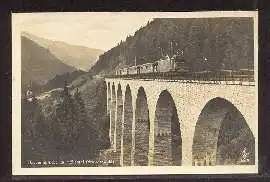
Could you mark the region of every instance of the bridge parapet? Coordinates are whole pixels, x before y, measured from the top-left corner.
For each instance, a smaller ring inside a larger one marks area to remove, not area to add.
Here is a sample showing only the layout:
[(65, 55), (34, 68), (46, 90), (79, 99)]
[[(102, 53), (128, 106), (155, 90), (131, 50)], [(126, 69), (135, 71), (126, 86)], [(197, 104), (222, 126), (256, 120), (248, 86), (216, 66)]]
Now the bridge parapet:
[(216, 82), (223, 81), (227, 82), (231, 81), (242, 82), (254, 82), (254, 76), (253, 72), (246, 74), (248, 73), (243, 73), (239, 71), (238, 72), (228, 73), (224, 72), (220, 72), (216, 71), (218, 72), (190, 72), (186, 73), (178, 72), (162, 72), (154, 73), (156, 72), (150, 73), (131, 74), (119, 75), (105, 75), (106, 78), (110, 78), (131, 79), (141, 79), (162, 80), (176, 80), (197, 81), (201, 81), (199, 82), (207, 81), (211, 81)]
[(153, 81), (170, 82), (188, 83), (199, 84), (214, 84), (231, 85), (236, 85), (251, 86), (255, 86), (255, 81), (253, 80), (241, 80), (237, 79), (233, 80), (205, 80), (187, 79), (174, 79), (156, 78), (152, 78), (134, 77), (113, 77), (115, 76), (111, 77), (107, 76), (109, 77), (104, 77), (108, 79), (113, 79), (130, 80), (134, 80), (149, 81)]

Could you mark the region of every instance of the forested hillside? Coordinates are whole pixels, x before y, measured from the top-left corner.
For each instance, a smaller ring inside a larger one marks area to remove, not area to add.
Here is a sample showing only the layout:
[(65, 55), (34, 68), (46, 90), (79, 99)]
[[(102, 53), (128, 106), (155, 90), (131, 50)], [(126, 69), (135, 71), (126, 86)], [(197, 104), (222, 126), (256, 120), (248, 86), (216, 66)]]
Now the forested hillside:
[[(102, 79), (96, 79), (86, 74), (70, 83), (64, 82), (62, 89), (56, 90), (47, 97), (35, 97), (31, 100), (23, 96), (22, 103), (22, 165), (26, 167), (33, 167), (42, 166), (46, 167), (57, 166), (72, 166), (66, 161), (73, 159), (81, 160), (83, 159), (88, 160), (96, 158), (99, 154), (99, 151), (107, 148), (110, 146), (109, 135), (109, 119), (107, 115), (106, 101), (106, 85)], [(29, 160), (34, 161), (44, 160), (47, 161), (58, 161), (62, 160), (66, 163), (60, 164), (61, 163), (51, 164), (40, 164), (29, 165)], [(97, 164), (82, 164), (78, 166), (92, 166)]]
[[(172, 55), (178, 50), (183, 50), (184, 56), (192, 71), (200, 71), (210, 69), (217, 69), (221, 68), (226, 69), (232, 69), (237, 70), (245, 68), (253, 68), (253, 23), (251, 18), (223, 18), (179, 19), (173, 18), (167, 19), (161, 18), (163, 19), (155, 19), (135, 32), (134, 36), (128, 36), (125, 41), (119, 43), (118, 46), (114, 47), (100, 56), (98, 62), (93, 66), (91, 71), (96, 74), (102, 74), (115, 73), (115, 69), (128, 66), (134, 65), (134, 60), (136, 55), (137, 64), (141, 64), (158, 60), (163, 55)], [(205, 56), (208, 60), (207, 64), (202, 61)]]

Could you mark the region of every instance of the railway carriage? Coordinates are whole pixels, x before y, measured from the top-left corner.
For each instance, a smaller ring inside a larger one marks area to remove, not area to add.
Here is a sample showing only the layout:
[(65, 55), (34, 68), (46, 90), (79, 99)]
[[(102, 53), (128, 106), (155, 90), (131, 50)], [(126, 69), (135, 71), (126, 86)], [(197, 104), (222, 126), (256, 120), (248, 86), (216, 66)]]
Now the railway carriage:
[(123, 69), (117, 69), (116, 71), (116, 75), (123, 75)]
[(132, 67), (118, 69), (116, 72), (116, 75), (127, 75), (142, 74), (153, 73), (157, 74), (161, 73), (178, 72), (188, 72), (189, 70), (187, 66), (186, 65), (186, 61), (179, 56), (175, 56), (171, 58), (168, 57), (170, 56), (166, 56), (161, 59), (152, 63), (146, 63), (141, 65), (131, 66)]
[(127, 75), (128, 73), (128, 68), (122, 68), (121, 76), (122, 75)]
[(133, 66), (129, 67), (127, 72), (129, 72), (126, 74), (130, 75), (139, 74), (139, 66)]
[(152, 73), (153, 71), (153, 63), (147, 63), (140, 65), (140, 73)]

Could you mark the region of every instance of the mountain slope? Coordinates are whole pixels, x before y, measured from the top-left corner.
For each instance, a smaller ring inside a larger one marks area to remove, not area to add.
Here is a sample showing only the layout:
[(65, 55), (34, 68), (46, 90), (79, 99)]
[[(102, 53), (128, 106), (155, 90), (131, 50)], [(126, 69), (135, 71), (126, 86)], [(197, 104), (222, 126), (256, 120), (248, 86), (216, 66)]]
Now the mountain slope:
[(72, 45), (59, 41), (55, 41), (42, 38), (32, 35), (28, 33), (24, 32), (23, 35), (36, 42), (43, 47), (44, 47), (50, 50), (53, 55), (54, 55), (64, 63), (70, 66), (86, 71), (90, 69), (96, 62), (98, 58), (99, 55), (103, 53), (103, 51), (98, 49), (90, 48), (82, 46)]
[(38, 84), (44, 84), (49, 80), (53, 78), (57, 75), (59, 75), (76, 70), (76, 69), (67, 65), (63, 63), (57, 58), (48, 50), (42, 47), (33, 41), (23, 36), (21, 38), (21, 46), (22, 50), (21, 51), (22, 73), (22, 84), (29, 84), (29, 81), (33, 81), (37, 83)]
[[(225, 66), (225, 69), (232, 69), (236, 70), (244, 68), (253, 68), (253, 23), (251, 18), (188, 18), (184, 19), (174, 18), (157, 18), (135, 32), (134, 36), (128, 36), (124, 42), (120, 42), (118, 46), (114, 47), (100, 56), (98, 61), (91, 70), (93, 73), (100, 74), (113, 74), (117, 68), (134, 65), (134, 58), (137, 57), (137, 64), (141, 64), (158, 60), (163, 55), (168, 55), (172, 56), (178, 50), (183, 50), (184, 56), (192, 71), (202, 71), (208, 69), (218, 69)], [(208, 57), (208, 66), (203, 61), (203, 57)]]
[[(110, 143), (108, 134), (109, 132), (109, 119), (107, 115), (106, 96), (106, 85), (103, 79), (94, 77), (94, 79), (90, 73), (85, 73), (69, 83), (68, 89), (69, 93), (75, 102), (74, 94), (79, 90), (86, 113), (87, 121), (81, 125), (80, 136), (76, 143), (76, 150), (64, 149), (63, 151), (59, 146), (63, 145), (53, 137), (57, 134), (55, 116), (56, 111), (59, 112), (59, 105), (61, 102), (63, 94), (63, 85), (59, 86), (61, 87), (42, 94), (37, 97), (38, 103), (42, 109), (42, 115), (44, 115), (44, 127), (42, 128), (41, 135), (39, 138), (32, 143), (42, 140), (38, 145), (43, 146), (48, 143), (48, 147), (42, 150), (42, 157), (48, 160), (70, 160), (70, 156), (79, 160), (87, 160), (88, 159), (95, 160), (99, 151), (110, 147)], [(78, 126), (76, 121), (74, 124), (62, 126), (63, 127), (67, 127), (72, 130), (72, 126)], [(79, 166), (92, 166), (97, 164), (82, 164)], [(23, 104), (22, 110), (24, 114), (27, 108)], [(28, 130), (32, 127), (24, 127)], [(29, 150), (26, 146), (24, 150)], [(44, 130), (48, 127), (48, 131)], [(75, 114), (78, 114), (75, 109)], [(36, 148), (40, 150), (40, 147)], [(33, 159), (33, 156), (29, 157)]]

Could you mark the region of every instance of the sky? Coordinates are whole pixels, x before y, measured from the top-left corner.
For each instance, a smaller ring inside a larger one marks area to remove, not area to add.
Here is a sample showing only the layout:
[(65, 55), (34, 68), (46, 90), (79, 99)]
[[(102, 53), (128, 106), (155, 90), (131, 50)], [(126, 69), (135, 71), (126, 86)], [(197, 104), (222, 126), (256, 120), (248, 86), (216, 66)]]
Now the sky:
[(100, 49), (106, 51), (117, 45), (121, 40), (125, 40), (128, 35), (134, 35), (135, 31), (139, 29), (140, 27), (145, 25), (154, 18), (173, 18), (212, 17), (222, 17), (226, 16), (230, 17), (249, 16), (254, 15), (254, 12), (244, 13), (244, 15), (241, 11), (235, 12), (184, 12), (186, 13), (180, 12), (76, 12), (78, 13), (70, 12), (61, 12), (39, 13), (13, 13), (12, 17), (17, 26), (20, 27), (20, 31), (24, 31), (37, 36), (53, 40), (62, 41), (74, 45), (82, 45), (87, 47)]
[(34, 35), (45, 38), (53, 40), (62, 41), (74, 45), (82, 45), (87, 47), (100, 49), (106, 51), (117, 45), (121, 40), (125, 40), (128, 35), (134, 35), (135, 31), (146, 24), (153, 17), (151, 14), (133, 13), (94, 13), (89, 12), (87, 13), (23, 13), (19, 14), (17, 21), (22, 32), (27, 32)]

